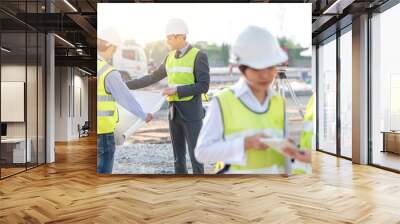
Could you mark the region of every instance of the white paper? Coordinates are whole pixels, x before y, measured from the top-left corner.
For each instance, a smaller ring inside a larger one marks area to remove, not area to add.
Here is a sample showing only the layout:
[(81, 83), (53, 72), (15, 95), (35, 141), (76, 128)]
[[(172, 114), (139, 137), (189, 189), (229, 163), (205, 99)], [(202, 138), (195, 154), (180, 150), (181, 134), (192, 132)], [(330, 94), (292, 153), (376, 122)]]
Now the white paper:
[[(143, 120), (128, 111), (124, 108), (118, 104), (119, 120), (114, 133), (115, 137), (115, 145), (123, 145), (128, 137), (136, 132), (139, 128), (143, 126), (144, 122)], [(164, 96), (162, 96), (160, 91), (145, 91), (131, 90), (131, 93), (142, 107), (145, 113), (151, 113), (153, 114), (160, 110), (163, 104), (165, 103), (166, 99)]]
[(265, 138), (261, 139), (262, 142), (268, 145), (274, 150), (284, 155), (285, 155), (282, 151), (282, 147), (285, 143), (289, 143), (288, 142), (286, 139), (282, 138)]

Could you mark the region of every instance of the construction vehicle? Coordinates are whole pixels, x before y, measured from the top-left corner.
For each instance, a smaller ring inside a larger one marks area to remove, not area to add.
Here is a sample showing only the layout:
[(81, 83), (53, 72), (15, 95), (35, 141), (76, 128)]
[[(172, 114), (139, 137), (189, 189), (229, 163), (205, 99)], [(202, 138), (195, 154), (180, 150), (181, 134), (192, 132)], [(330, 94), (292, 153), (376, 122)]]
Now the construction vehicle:
[(114, 56), (113, 61), (113, 66), (119, 70), (121, 74), (124, 81), (126, 81), (141, 77), (148, 74), (147, 59), (143, 48), (136, 44), (124, 43), (122, 47), (118, 49)]

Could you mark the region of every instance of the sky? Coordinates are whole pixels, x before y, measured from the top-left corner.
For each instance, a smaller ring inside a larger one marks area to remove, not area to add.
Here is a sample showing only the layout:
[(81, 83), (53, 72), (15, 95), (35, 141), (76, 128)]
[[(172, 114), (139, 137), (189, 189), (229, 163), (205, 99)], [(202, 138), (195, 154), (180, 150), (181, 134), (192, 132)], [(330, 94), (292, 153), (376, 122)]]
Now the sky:
[(263, 27), (267, 29), (275, 35), (279, 37), (288, 37), (306, 48), (311, 46), (311, 4), (254, 3), (168, 3), (159, 4), (155, 3), (98, 3), (98, 21), (97, 25), (99, 30), (112, 26), (118, 31), (123, 40), (130, 39), (135, 39), (138, 43), (144, 47), (146, 43), (159, 40), (165, 40), (165, 27), (169, 19), (174, 18), (180, 18), (186, 21), (189, 28), (188, 42), (193, 43), (200, 41), (205, 41), (218, 44), (225, 43), (232, 44), (239, 33), (245, 29), (248, 25), (255, 25)]

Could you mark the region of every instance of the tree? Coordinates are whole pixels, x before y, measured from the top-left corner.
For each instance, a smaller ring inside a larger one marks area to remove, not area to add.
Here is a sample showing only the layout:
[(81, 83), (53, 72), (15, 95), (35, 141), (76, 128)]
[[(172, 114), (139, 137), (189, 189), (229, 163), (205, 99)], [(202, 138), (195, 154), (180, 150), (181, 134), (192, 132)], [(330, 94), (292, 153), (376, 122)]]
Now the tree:
[(210, 44), (204, 41), (199, 41), (192, 45), (202, 50), (207, 56), (208, 57), (209, 65), (212, 67), (216, 67), (227, 66), (229, 63), (229, 54), (230, 46), (227, 44), (223, 43), (222, 45), (218, 45), (214, 43)]
[(230, 52), (230, 45), (223, 43), (221, 47), (221, 53), (222, 59), (224, 63), (224, 66), (227, 66), (229, 64)]
[(307, 49), (306, 48), (302, 48), (300, 44), (296, 43), (290, 39), (286, 37), (282, 37), (277, 39), (281, 47), (287, 49), (288, 58), (289, 58), (288, 62), (288, 66), (297, 67), (309, 67), (311, 66), (311, 62), (310, 57), (304, 57), (299, 54), (303, 51)]

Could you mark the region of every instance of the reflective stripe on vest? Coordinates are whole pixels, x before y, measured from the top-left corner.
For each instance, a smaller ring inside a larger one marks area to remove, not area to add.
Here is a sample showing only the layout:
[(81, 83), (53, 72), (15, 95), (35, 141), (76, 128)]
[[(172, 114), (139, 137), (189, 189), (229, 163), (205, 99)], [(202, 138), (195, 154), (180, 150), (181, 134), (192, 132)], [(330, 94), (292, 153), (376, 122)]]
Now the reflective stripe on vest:
[(114, 116), (114, 111), (110, 111), (112, 110), (108, 111), (97, 111), (97, 116)]
[[(285, 103), (283, 97), (276, 95), (272, 96), (269, 103), (268, 111), (261, 113), (254, 112), (247, 108), (234, 94), (231, 89), (225, 89), (216, 94), (220, 107), (223, 120), (224, 130), (224, 138), (229, 139), (233, 136), (252, 131), (275, 133), (276, 137), (284, 138), (285, 122)], [(230, 168), (230, 172), (238, 172), (257, 171), (262, 170), (266, 172), (277, 173), (285, 173), (286, 160), (284, 156), (275, 150), (259, 150), (251, 149), (246, 151), (246, 165), (243, 166), (232, 164)]]
[(116, 125), (118, 121), (118, 116), (117, 105), (114, 99), (111, 94), (107, 93), (105, 86), (105, 79), (110, 72), (115, 69), (102, 60), (98, 60), (97, 63), (97, 122), (97, 134), (113, 133), (115, 129)]
[(303, 131), (309, 132), (313, 132), (314, 125), (313, 121), (304, 121), (303, 124)]
[(194, 74), (193, 73), (193, 67), (171, 67), (167, 69), (167, 73), (184, 73), (188, 75)]
[[(195, 83), (195, 78), (193, 70), (194, 70), (194, 66), (196, 57), (200, 49), (195, 48), (191, 48), (183, 57), (179, 58), (175, 58), (175, 51), (171, 51), (168, 55), (165, 65), (165, 68), (167, 72), (168, 82), (168, 86), (190, 85)], [(194, 96), (183, 97), (185, 98), (179, 98), (177, 94), (167, 97), (168, 102), (175, 101), (187, 101), (191, 100)]]
[(106, 96), (97, 96), (97, 101), (115, 101), (113, 97), (111, 96), (113, 95), (108, 95)]

